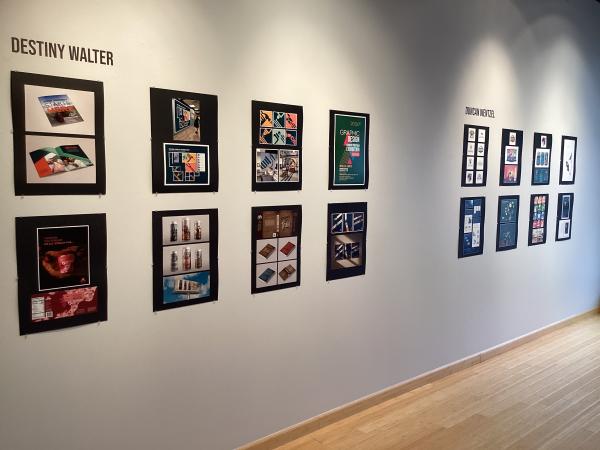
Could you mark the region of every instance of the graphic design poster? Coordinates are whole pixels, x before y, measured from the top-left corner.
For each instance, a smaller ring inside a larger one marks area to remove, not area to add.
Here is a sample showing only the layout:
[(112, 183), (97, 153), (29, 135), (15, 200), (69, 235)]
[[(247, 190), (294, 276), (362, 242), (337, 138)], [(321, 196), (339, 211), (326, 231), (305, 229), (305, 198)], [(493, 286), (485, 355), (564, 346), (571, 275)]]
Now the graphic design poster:
[(485, 201), (485, 197), (463, 197), (460, 201), (459, 243), (458, 250), (458, 257), (461, 258), (483, 254), (484, 242)]
[(301, 215), (301, 205), (288, 205), (286, 206), (260, 207), (253, 207), (251, 212), (252, 220), (252, 247), (251, 254), (252, 261), (251, 290), (252, 294), (298, 286), (300, 285)]
[(560, 184), (575, 184), (576, 163), (577, 137), (569, 136), (562, 136), (561, 156), (560, 179)]
[(331, 110), (330, 115), (330, 176), (329, 189), (368, 189), (369, 153), (369, 130), (370, 118), (369, 114)]
[(487, 179), (487, 165), (489, 142), (489, 127), (470, 125), (464, 125), (463, 142), (462, 175), (461, 186), (466, 187), (485, 186)]
[(512, 196), (500, 196), (498, 199), (498, 211), (497, 228), (496, 251), (502, 251), (509, 250), (517, 248), (518, 240), (519, 195), (514, 195)]
[(549, 198), (549, 194), (532, 194), (530, 200), (530, 212), (528, 245), (530, 246), (544, 244), (546, 243), (547, 231), (547, 219)]
[(83, 215), (24, 217), (16, 218), (17, 263), (18, 277), (20, 334), (29, 334), (107, 320), (106, 233), (106, 220), (104, 214), (87, 214)]
[(169, 309), (218, 300), (218, 213), (216, 209), (153, 211), (153, 227), (154, 311)]
[(543, 133), (534, 133), (534, 142), (532, 168), (532, 185), (549, 185), (550, 181), (550, 171), (552, 147), (552, 135)]
[(573, 206), (574, 202), (574, 193), (562, 193), (558, 194), (556, 230), (556, 234), (555, 241), (561, 241), (568, 240), (571, 238)]
[(218, 192), (218, 98), (214, 95), (150, 88), (152, 150), (152, 179), (153, 193), (200, 192)]
[(502, 132), (501, 153), (500, 170), (500, 186), (516, 186), (520, 184), (521, 174), (521, 169), (523, 142), (523, 130), (503, 129)]
[(15, 195), (53, 195), (106, 194), (105, 173), (103, 84), (99, 82), (17, 72), (11, 72), (11, 87), (13, 126)]
[(252, 177), (252, 191), (271, 191), (300, 190), (302, 181), (302, 144), (303, 122), (303, 110), (301, 106), (264, 102), (252, 101), (252, 150), (253, 154)]
[(327, 269), (326, 280), (331, 280), (364, 275), (366, 267), (366, 243), (367, 221), (367, 202), (359, 203), (332, 203), (328, 204), (327, 233)]

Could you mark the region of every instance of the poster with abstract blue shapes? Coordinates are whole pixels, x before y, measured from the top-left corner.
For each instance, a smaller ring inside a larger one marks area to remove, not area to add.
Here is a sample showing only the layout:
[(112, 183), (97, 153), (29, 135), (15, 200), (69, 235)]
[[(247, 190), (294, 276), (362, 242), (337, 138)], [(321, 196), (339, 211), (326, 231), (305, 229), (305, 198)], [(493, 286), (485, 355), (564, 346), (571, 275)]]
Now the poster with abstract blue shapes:
[(501, 196), (498, 200), (498, 213), (497, 230), (496, 251), (503, 251), (517, 248), (518, 236), (519, 195), (513, 196)]
[(357, 203), (332, 203), (328, 205), (328, 229), (327, 252), (327, 268), (326, 281), (351, 277), (365, 274), (366, 266), (366, 242), (367, 202)]

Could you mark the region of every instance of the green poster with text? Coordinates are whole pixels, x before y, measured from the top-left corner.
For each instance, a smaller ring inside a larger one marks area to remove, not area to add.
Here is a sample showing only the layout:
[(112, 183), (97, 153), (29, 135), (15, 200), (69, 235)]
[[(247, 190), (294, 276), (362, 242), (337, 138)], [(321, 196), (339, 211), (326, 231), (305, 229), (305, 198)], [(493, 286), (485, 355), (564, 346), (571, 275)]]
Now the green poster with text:
[(365, 185), (366, 159), (366, 128), (367, 118), (364, 116), (341, 114), (334, 114), (334, 165), (333, 184), (343, 186)]

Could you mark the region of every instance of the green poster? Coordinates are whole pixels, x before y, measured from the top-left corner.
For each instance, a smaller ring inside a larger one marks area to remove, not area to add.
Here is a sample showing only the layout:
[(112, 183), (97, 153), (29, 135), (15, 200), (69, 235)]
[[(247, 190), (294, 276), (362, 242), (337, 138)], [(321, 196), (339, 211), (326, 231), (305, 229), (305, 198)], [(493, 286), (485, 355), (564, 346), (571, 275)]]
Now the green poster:
[(334, 163), (333, 186), (361, 186), (365, 184), (366, 160), (366, 128), (367, 118), (363, 116), (343, 114), (334, 114), (334, 124), (333, 128), (334, 136), (333, 142), (334, 148)]

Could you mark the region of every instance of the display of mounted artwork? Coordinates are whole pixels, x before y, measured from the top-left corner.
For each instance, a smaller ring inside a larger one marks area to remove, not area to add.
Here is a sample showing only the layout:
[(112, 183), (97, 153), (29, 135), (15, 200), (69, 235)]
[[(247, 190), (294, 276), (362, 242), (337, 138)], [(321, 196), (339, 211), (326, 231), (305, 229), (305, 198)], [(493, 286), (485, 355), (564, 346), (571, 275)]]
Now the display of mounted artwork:
[(511, 195), (509, 196), (500, 196), (498, 200), (497, 230), (496, 247), (496, 251), (503, 251), (517, 248), (518, 238), (519, 197), (518, 195)]
[(505, 186), (514, 185), (520, 185), (523, 142), (523, 130), (503, 129), (502, 134), (501, 158), (500, 165), (500, 185)]
[(462, 179), (461, 186), (465, 187), (482, 186), (486, 186), (487, 174), (487, 162), (489, 143), (489, 127), (470, 125), (464, 125), (463, 148), (462, 175)]
[(21, 335), (40, 332), (107, 320), (106, 229), (106, 218), (104, 214), (22, 217), (15, 218), (20, 330)]
[(561, 154), (560, 175), (559, 184), (575, 184), (576, 163), (577, 137), (563, 136), (561, 146)]
[(558, 194), (556, 230), (556, 234), (555, 241), (561, 241), (571, 239), (573, 207), (574, 201), (574, 193), (561, 193)]
[(326, 279), (331, 280), (361, 275), (365, 275), (366, 261), (367, 204), (366, 202), (359, 203), (332, 203), (328, 205), (327, 228), (327, 270)]
[(458, 250), (458, 257), (461, 258), (483, 254), (484, 242), (485, 201), (485, 197), (463, 197), (460, 201), (459, 239)]
[(218, 300), (218, 213), (216, 209), (153, 211), (153, 233), (154, 311), (162, 310)]
[(547, 231), (547, 219), (549, 198), (549, 194), (532, 194), (530, 200), (530, 212), (528, 245), (530, 246), (544, 244), (546, 243)]
[(199, 192), (218, 192), (218, 100), (216, 95), (211, 95), (179, 91), (150, 88), (152, 151), (152, 189), (156, 193)]
[(532, 185), (548, 185), (550, 182), (550, 169), (551, 161), (552, 143), (553, 139), (551, 134), (539, 133), (534, 133), (534, 143), (532, 167)]
[(302, 186), (302, 157), (303, 111), (301, 106), (256, 101), (252, 101), (252, 149), (253, 153), (252, 180), (252, 191), (273, 191), (300, 190)]
[(50, 195), (105, 194), (106, 190), (105, 171), (103, 86), (101, 82), (58, 77), (12, 71), (11, 76), (11, 94), (13, 126), (15, 195)]
[(329, 189), (367, 189), (369, 178), (369, 132), (370, 118), (369, 114), (330, 110), (329, 172)]
[(287, 206), (257, 207), (252, 207), (252, 264), (251, 293), (257, 293), (298, 286), (300, 285), (301, 223), (301, 205), (296, 205)]

